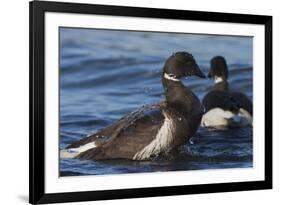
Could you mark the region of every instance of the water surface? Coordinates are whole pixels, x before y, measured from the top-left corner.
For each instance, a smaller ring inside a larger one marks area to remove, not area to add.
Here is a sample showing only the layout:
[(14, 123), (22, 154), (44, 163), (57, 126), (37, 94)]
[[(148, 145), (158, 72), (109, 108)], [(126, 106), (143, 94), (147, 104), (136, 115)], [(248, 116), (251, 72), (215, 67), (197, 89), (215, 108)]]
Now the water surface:
[[(174, 52), (179, 51), (187, 51), (192, 53), (203, 72), (207, 73), (210, 59), (218, 54), (225, 57), (229, 66), (229, 81), (231, 88), (245, 93), (252, 99), (252, 37), (182, 34), (146, 32), (114, 31), (106, 30), (60, 28), (60, 149), (114, 122), (123, 116), (146, 104), (156, 103), (164, 99), (161, 81), (162, 68), (166, 58)], [(60, 176), (93, 175), (166, 171), (252, 167), (252, 128), (233, 129), (222, 131), (209, 130), (200, 128), (191, 141), (181, 147), (177, 155), (151, 161), (141, 162), (126, 160), (90, 161), (83, 161), (75, 159), (68, 159), (60, 160)], [(213, 82), (208, 79), (202, 79), (195, 77), (190, 77), (183, 82), (201, 99), (212, 87)]]

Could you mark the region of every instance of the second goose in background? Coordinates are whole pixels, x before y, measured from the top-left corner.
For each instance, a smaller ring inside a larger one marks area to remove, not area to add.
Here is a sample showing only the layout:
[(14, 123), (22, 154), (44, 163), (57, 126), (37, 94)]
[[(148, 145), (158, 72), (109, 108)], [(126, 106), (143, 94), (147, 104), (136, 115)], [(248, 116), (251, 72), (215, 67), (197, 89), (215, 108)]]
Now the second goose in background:
[(228, 68), (225, 59), (221, 56), (215, 56), (211, 61), (211, 67), (209, 72), (208, 77), (214, 79), (214, 85), (213, 90), (206, 94), (202, 101), (205, 108), (205, 113), (202, 118), (201, 125), (203, 127), (210, 127), (220, 129), (220, 128), (239, 127), (252, 126), (253, 109), (251, 100), (244, 94), (240, 92), (233, 92), (229, 90), (228, 77)]

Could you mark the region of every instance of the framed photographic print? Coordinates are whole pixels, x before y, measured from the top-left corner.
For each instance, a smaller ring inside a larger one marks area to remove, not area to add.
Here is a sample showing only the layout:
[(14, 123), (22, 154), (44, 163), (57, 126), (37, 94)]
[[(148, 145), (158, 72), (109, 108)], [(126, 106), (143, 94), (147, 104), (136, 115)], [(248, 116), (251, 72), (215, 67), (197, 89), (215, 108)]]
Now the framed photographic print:
[(268, 16), (160, 9), (33, 1), (30, 5), (30, 204), (128, 198), (266, 189), (272, 188), (272, 17)]

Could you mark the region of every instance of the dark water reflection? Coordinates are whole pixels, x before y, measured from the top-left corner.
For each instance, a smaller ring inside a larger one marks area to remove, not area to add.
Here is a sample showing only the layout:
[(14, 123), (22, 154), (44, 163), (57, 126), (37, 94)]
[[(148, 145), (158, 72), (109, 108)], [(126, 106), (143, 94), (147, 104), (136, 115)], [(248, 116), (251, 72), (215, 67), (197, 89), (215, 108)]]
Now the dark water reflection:
[[(248, 96), (252, 98), (252, 37), (241, 37), (198, 35), (132, 32), (110, 31), (83, 29), (71, 29), (63, 28), (60, 32), (60, 144), (61, 149), (71, 143), (112, 123), (128, 113), (146, 104), (158, 102), (164, 99), (161, 82), (161, 74), (164, 61), (172, 52), (184, 50), (192, 53), (203, 71), (207, 73), (210, 59), (216, 55), (223, 55), (228, 61), (230, 72), (229, 82), (233, 89), (245, 92)], [(82, 161), (74, 159), (60, 160), (60, 166), (61, 176), (91, 175), (96, 174), (111, 174), (181, 170), (186, 170), (252, 167), (252, 128), (234, 129), (222, 131), (211, 131), (200, 128), (192, 140), (193, 144), (189, 143), (181, 147), (178, 154), (174, 156), (164, 156), (163, 158), (147, 162), (136, 162), (127, 160), (101, 161)], [(191, 77), (183, 82), (201, 98), (211, 89), (212, 81)]]

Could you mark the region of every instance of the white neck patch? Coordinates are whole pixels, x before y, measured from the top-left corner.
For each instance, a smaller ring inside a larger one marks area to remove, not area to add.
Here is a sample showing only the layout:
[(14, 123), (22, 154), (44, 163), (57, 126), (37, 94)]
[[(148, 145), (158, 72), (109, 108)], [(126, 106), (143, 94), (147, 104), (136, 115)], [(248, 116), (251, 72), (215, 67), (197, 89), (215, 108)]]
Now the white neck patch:
[(221, 77), (215, 76), (214, 78), (215, 84), (219, 83), (223, 81), (223, 78)]
[(171, 76), (171, 74), (164, 73), (164, 78), (172, 81), (181, 81), (173, 76)]

